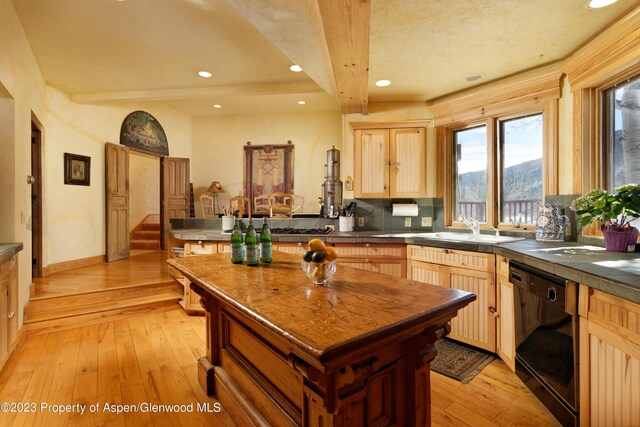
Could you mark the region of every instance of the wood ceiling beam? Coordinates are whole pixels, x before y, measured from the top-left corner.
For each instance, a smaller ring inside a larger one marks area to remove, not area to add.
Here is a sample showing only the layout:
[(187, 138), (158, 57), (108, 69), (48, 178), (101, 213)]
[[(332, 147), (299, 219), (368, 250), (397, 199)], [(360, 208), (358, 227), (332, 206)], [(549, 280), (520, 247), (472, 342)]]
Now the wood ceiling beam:
[(341, 108), (343, 114), (358, 113), (366, 114), (368, 103), (368, 83), (371, 5), (370, 0), (318, 0), (319, 7), (330, 56)]

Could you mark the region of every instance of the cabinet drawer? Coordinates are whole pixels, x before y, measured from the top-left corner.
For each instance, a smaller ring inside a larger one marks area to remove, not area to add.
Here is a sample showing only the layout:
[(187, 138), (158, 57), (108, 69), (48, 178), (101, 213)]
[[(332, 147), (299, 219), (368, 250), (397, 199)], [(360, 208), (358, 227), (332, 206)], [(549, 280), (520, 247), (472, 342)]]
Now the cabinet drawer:
[(503, 278), (507, 278), (508, 280), (509, 274), (509, 259), (501, 256), (496, 256), (496, 271), (497, 275)]
[(402, 244), (380, 244), (360, 243), (356, 244), (350, 243), (337, 243), (332, 244), (337, 250), (339, 257), (348, 257), (352, 258), (356, 257), (360, 258), (373, 257), (396, 258), (406, 259), (406, 245)]
[(370, 258), (348, 257), (338, 257), (338, 265), (343, 265), (383, 274), (387, 274), (395, 277), (406, 278), (407, 274), (406, 260), (397, 258)]
[(454, 249), (439, 248), (424, 246), (408, 245), (408, 259), (413, 260), (458, 267), (473, 270), (488, 272), (495, 272), (495, 255)]
[(185, 256), (193, 255), (197, 255), (214, 254), (218, 253), (218, 246), (217, 242), (197, 241), (199, 242), (185, 242), (184, 247), (184, 252)]
[(307, 249), (307, 243), (297, 242), (299, 243), (292, 242), (287, 243), (273, 243), (273, 250), (280, 252), (288, 253), (293, 254), (303, 254)]
[(9, 274), (12, 270), (16, 268), (17, 255), (13, 255), (13, 256), (0, 262), (0, 278), (5, 276)]

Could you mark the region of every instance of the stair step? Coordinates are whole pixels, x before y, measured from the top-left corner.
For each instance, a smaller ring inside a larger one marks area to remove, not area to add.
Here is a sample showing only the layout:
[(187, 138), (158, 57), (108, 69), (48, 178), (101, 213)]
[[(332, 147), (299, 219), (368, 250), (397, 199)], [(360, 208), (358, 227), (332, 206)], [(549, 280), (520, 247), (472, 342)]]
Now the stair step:
[(103, 290), (99, 291), (77, 292), (72, 294), (43, 297), (39, 297), (34, 293), (30, 300), (24, 308), (25, 322), (32, 316), (36, 316), (41, 313), (59, 309), (64, 306), (66, 310), (80, 307), (92, 307), (96, 304), (108, 302), (120, 301), (131, 298), (136, 298), (156, 295), (160, 293), (175, 293), (180, 296), (184, 289), (181, 284), (172, 279), (163, 282), (143, 284), (131, 287), (122, 287)]
[(32, 335), (47, 333), (105, 322), (118, 320), (142, 314), (146, 314), (166, 311), (178, 309), (179, 296), (171, 294), (161, 294), (157, 295), (131, 299), (117, 303), (108, 303), (94, 306), (92, 312), (70, 312), (64, 317), (25, 320), (23, 328), (27, 334)]
[(141, 223), (140, 226), (142, 230), (160, 230), (160, 223)]
[(144, 230), (140, 231), (135, 231), (132, 233), (131, 240), (159, 240), (160, 238), (160, 234), (159, 230)]
[(159, 250), (160, 248), (160, 241), (158, 240), (149, 240), (143, 239), (145, 240), (130, 240), (130, 243), (129, 248), (132, 249), (140, 249)]

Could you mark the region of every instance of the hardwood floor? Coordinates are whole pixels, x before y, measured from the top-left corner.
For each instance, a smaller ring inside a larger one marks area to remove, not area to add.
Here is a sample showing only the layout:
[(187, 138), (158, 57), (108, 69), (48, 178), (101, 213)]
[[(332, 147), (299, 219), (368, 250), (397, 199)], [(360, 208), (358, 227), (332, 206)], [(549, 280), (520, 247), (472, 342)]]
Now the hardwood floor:
[[(197, 381), (196, 360), (205, 353), (205, 318), (188, 316), (176, 304), (176, 308), (169, 311), (149, 313), (60, 331), (53, 331), (25, 337), (0, 374), (0, 403), (36, 404), (35, 412), (0, 412), (0, 426), (143, 426), (195, 426), (199, 425), (228, 426), (234, 425), (223, 407), (220, 413), (197, 411), (196, 405), (206, 403), (211, 410), (216, 409), (216, 400), (205, 395)], [(464, 384), (432, 372), (432, 426), (553, 426), (559, 424), (502, 361), (495, 360), (469, 383)], [(193, 410), (173, 413), (127, 411), (119, 413), (105, 411), (105, 403), (124, 405), (148, 404), (179, 405), (193, 405)], [(144, 257), (139, 260), (146, 268), (130, 268), (132, 277), (137, 277), (143, 269), (153, 276), (164, 262), (161, 255), (154, 267)], [(84, 415), (77, 412), (55, 413), (53, 405), (77, 405), (73, 409), (86, 404)], [(99, 404), (99, 410), (92, 412), (88, 409), (91, 404)], [(55, 282), (65, 287), (63, 278), (56, 277)], [(95, 282), (93, 278), (85, 277), (84, 284)], [(77, 280), (77, 275), (71, 275), (69, 280)], [(42, 404), (52, 405), (46, 411)]]

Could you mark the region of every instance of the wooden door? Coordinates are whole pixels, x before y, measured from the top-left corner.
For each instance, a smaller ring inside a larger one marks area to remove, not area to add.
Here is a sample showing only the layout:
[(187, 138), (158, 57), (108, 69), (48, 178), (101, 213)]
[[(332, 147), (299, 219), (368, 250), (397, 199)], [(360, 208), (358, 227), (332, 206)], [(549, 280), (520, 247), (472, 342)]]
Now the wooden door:
[(355, 135), (355, 173), (354, 188), (356, 198), (384, 198), (389, 197), (389, 130), (385, 129), (378, 129), (374, 130), (356, 130)]
[(170, 229), (170, 224), (169, 220), (173, 218), (188, 218), (190, 214), (190, 163), (188, 158), (181, 158), (161, 157), (161, 174), (160, 178), (161, 196), (161, 217), (160, 221), (161, 227), (161, 244), (163, 249), (166, 249), (166, 231)]
[(31, 184), (32, 236), (32, 277), (37, 278), (42, 277), (42, 188), (41, 143), (41, 131), (36, 122), (32, 120), (31, 151), (31, 177), (33, 177)]
[(390, 140), (390, 162), (389, 179), (390, 197), (404, 197), (402, 198), (426, 197), (426, 145), (425, 128), (408, 128), (404, 129), (391, 129), (389, 138)]
[(129, 257), (129, 150), (124, 146), (108, 143), (105, 147), (106, 193), (106, 260), (109, 262)]

